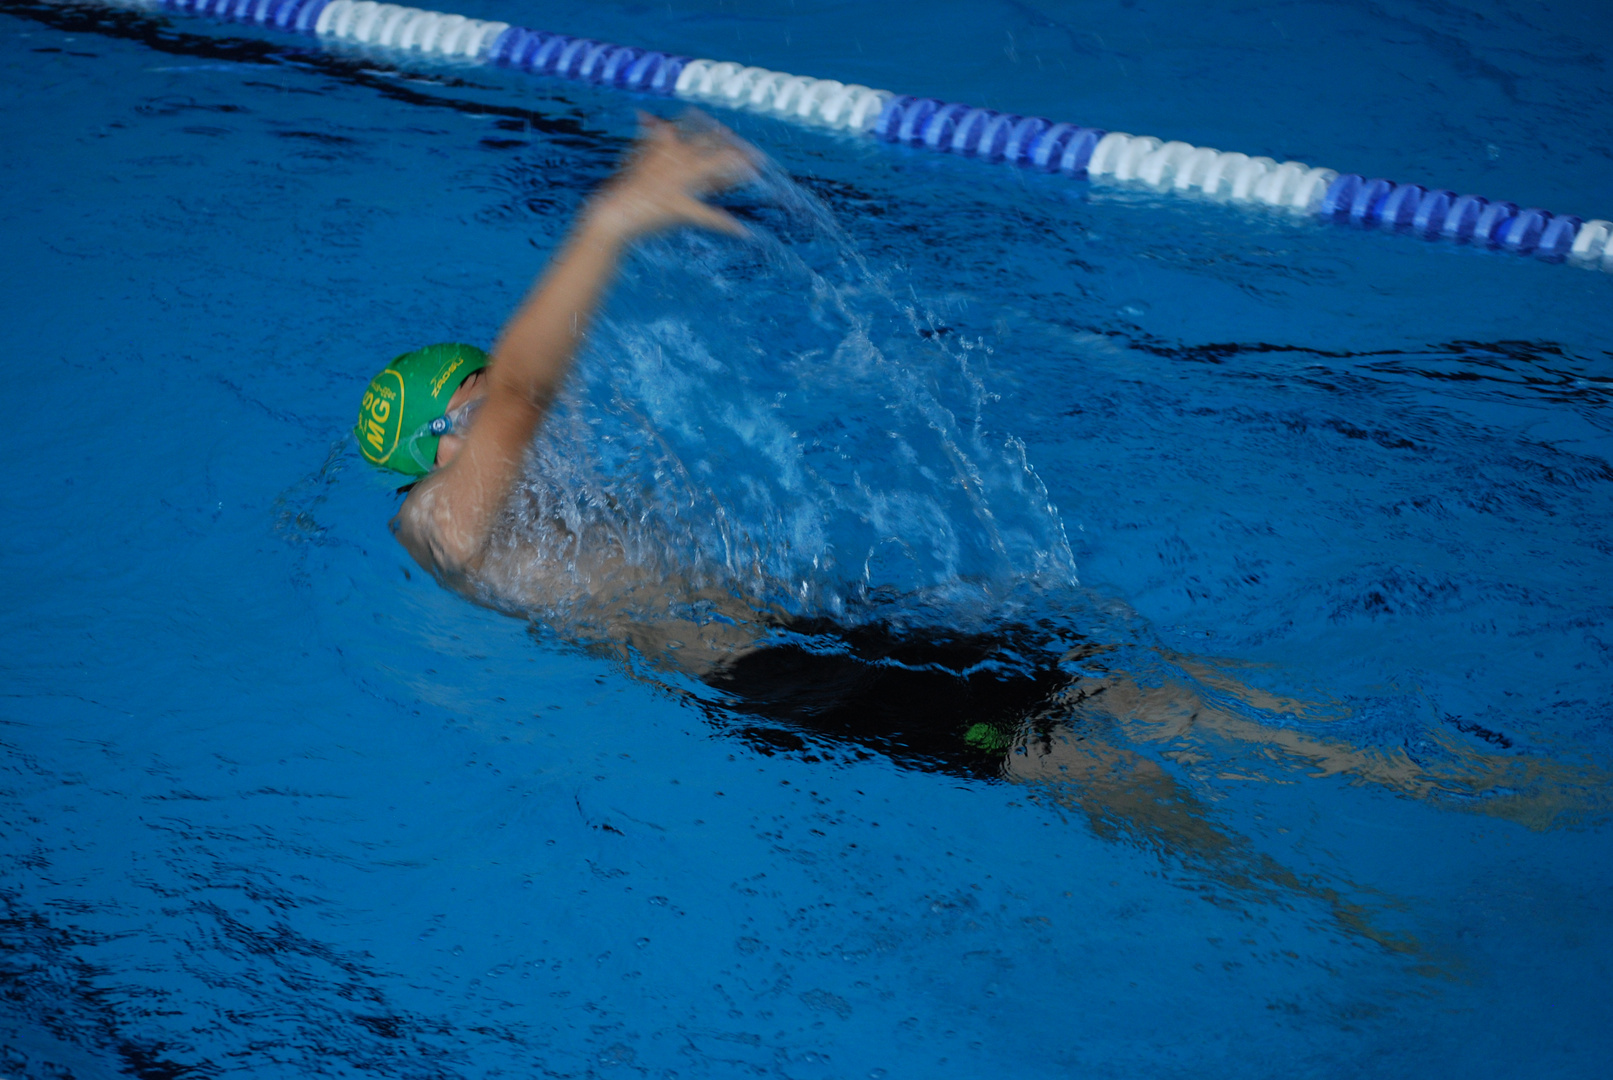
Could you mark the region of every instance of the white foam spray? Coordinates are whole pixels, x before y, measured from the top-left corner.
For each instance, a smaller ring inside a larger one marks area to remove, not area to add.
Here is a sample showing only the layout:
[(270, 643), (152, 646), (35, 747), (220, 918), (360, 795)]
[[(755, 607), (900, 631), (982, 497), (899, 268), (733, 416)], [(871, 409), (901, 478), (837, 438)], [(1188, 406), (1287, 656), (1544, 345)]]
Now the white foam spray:
[[(824, 205), (771, 166), (757, 185), (755, 240), (747, 244), (685, 231), (641, 245), (581, 355), (572, 386), (535, 445), (521, 498), (516, 499), (506, 549), (528, 551), (521, 573), (545, 578), (534, 615), (562, 629), (588, 598), (602, 595), (594, 575), (630, 570), (632, 598), (615, 587), (611, 600), (652, 619), (687, 604), (707, 608), (714, 594), (793, 616), (955, 626), (999, 620), (1032, 603), (1037, 592), (1076, 585), (1076, 567), (1060, 518), (1018, 439), (987, 422), (994, 398), (978, 370), (991, 354), (986, 342), (961, 339), (915, 296), (896, 268), (872, 268)], [(588, 551), (613, 551), (608, 571)], [(668, 601), (669, 582), (691, 600)]]

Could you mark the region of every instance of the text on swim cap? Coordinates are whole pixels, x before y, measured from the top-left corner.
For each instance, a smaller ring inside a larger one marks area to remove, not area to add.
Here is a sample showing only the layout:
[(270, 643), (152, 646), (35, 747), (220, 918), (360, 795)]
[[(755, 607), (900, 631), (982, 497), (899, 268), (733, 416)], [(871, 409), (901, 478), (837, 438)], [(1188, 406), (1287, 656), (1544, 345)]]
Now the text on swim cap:
[(397, 444), (403, 406), (403, 381), (396, 371), (386, 370), (369, 384), (362, 401), (359, 431), (361, 447), (365, 456), (375, 462), (385, 462)]
[(442, 390), (448, 379), (454, 372), (464, 365), (464, 357), (456, 354), (451, 364), (438, 374), (431, 384), (431, 392), (434, 399), (440, 397)]

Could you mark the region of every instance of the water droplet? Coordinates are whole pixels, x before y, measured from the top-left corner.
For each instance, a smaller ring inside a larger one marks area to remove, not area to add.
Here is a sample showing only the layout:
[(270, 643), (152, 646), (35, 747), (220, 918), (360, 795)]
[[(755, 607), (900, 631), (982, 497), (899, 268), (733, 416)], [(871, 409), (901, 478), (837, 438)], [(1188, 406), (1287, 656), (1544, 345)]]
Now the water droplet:
[(641, 937), (635, 941), (635, 946), (641, 949), (647, 947), (650, 943), (650, 939), (647, 937)]
[(632, 1064), (636, 1058), (636, 1052), (627, 1045), (618, 1043), (607, 1048), (600, 1053), (599, 1058), (600, 1064), (611, 1065), (623, 1065)]
[(1150, 306), (1146, 301), (1134, 299), (1125, 302), (1116, 309), (1116, 314), (1121, 318), (1134, 321), (1143, 317), (1150, 311)]

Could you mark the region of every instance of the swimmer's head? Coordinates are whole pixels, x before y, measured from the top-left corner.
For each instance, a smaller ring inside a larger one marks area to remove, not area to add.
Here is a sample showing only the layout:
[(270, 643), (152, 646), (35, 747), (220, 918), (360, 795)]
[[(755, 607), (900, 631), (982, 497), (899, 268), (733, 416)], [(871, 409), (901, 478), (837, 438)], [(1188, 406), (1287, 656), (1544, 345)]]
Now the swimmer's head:
[(440, 437), (453, 427), (447, 416), (449, 401), (466, 378), (488, 366), (488, 355), (474, 346), (454, 343), (429, 346), (397, 357), (371, 380), (364, 394), (355, 433), (363, 456), (370, 462), (414, 476), (424, 476), (434, 468)]

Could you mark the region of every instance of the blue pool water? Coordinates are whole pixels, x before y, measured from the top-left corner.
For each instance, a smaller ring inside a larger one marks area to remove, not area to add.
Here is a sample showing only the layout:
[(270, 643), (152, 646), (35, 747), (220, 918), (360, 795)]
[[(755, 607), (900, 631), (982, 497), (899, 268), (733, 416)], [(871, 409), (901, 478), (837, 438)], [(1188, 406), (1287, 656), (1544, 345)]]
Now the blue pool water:
[[(586, 612), (559, 604), (517, 619), (466, 603), (417, 571), (385, 527), (399, 500), (347, 436), (364, 381), (384, 359), (429, 340), (487, 341), (633, 131), (631, 97), (492, 70), (400, 61), (198, 20), (25, 0), (2, 0), (4, 313), (9, 352), (0, 857), (0, 1076), (624, 1077), (1603, 1076), (1612, 1051), (1613, 635), (1613, 276), (1539, 261), (1064, 179), (723, 114), (775, 161), (768, 183), (727, 200), (759, 233), (754, 245), (675, 235), (635, 255), (540, 451), (532, 487), (651, 563), (766, 596), (796, 629), (727, 681), (700, 682), (612, 648)], [(1066, 4), (480, 3), (461, 13), (1454, 188), (1590, 217), (1613, 214), (1612, 14), (1605, 5), (1516, 3)]]

